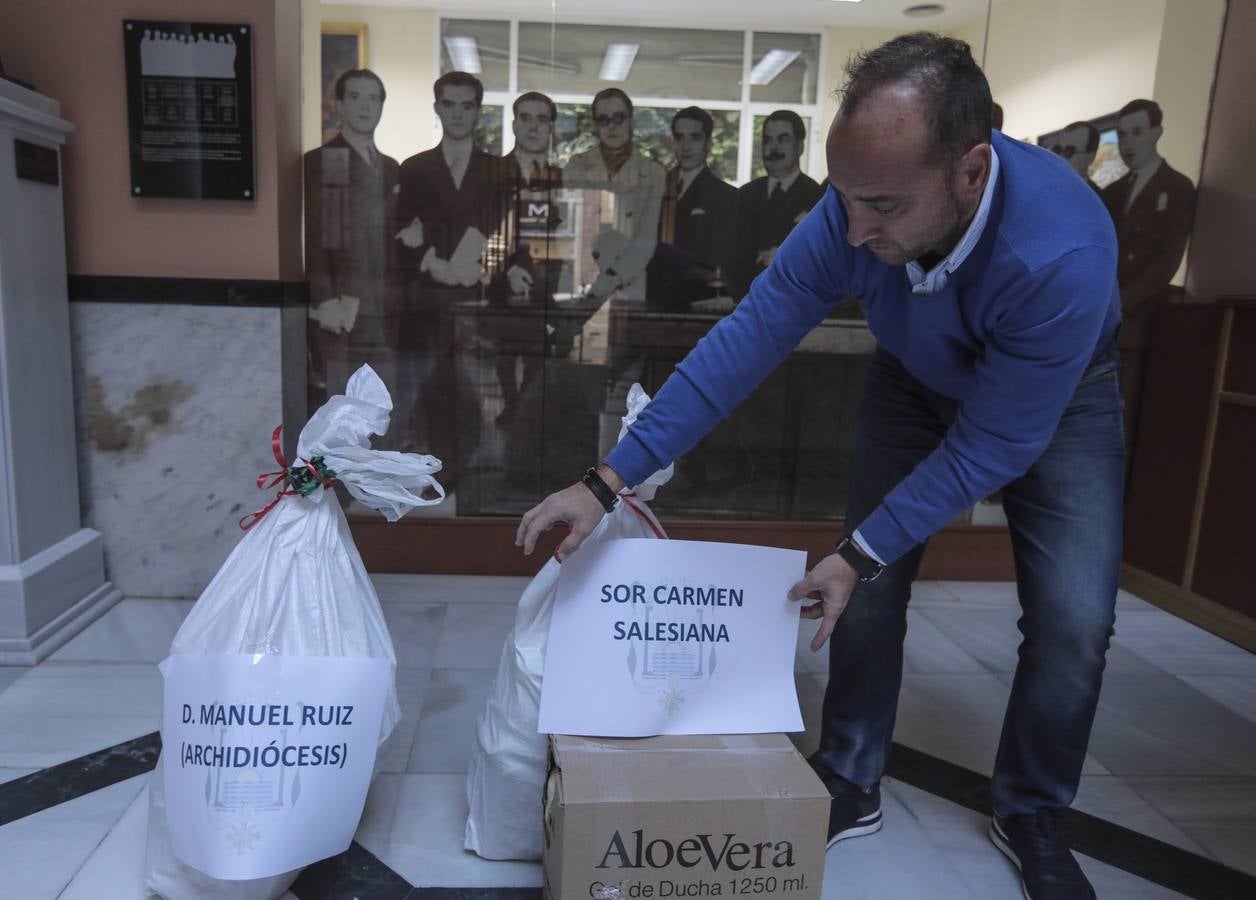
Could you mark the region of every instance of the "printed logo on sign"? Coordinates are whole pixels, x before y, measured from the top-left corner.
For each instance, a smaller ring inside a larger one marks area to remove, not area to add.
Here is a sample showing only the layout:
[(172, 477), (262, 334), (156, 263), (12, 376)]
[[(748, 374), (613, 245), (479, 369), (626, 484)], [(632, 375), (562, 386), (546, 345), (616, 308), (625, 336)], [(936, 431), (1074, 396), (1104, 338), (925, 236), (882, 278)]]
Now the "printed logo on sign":
[(691, 835), (677, 842), (661, 837), (647, 840), (643, 828), (631, 832), (627, 843), (619, 830), (614, 831), (600, 862), (594, 868), (639, 869), (643, 868), (662, 869), (675, 863), (684, 868), (692, 868), (704, 864), (714, 872), (723, 868), (738, 872), (748, 869), (789, 868), (795, 865), (793, 844), (787, 840), (749, 842), (738, 840), (735, 833), (714, 834), (702, 833)]

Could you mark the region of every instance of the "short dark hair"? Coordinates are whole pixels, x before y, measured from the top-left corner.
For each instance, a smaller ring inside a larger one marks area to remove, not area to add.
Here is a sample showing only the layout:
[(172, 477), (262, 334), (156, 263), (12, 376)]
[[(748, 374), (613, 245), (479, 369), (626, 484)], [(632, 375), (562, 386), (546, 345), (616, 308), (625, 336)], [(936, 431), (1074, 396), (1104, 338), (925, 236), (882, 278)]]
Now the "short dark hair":
[(338, 77), (334, 86), (334, 96), (337, 101), (343, 101), (347, 82), (354, 78), (365, 78), (374, 80), (380, 87), (381, 103), (386, 97), (386, 92), (382, 81), (378, 75), (370, 69), (363, 68), (348, 70)]
[(869, 97), (883, 87), (906, 83), (918, 90), (932, 145), (932, 155), (955, 160), (974, 147), (991, 140), (993, 102), (988, 82), (966, 42), (934, 33), (921, 31), (899, 36), (876, 48), (854, 54), (845, 67), (845, 82), (841, 92), (840, 113), (852, 115)]
[(633, 104), (630, 98), (622, 89), (615, 87), (610, 87), (602, 90), (595, 94), (591, 103), (591, 111), (596, 118), (596, 106), (602, 101), (613, 98), (619, 98), (625, 105), (629, 115), (633, 115)]
[(688, 119), (699, 123), (706, 139), (710, 141), (713, 131), (713, 119), (709, 113), (697, 106), (689, 106), (677, 112), (671, 120), (671, 128), (674, 133), (676, 122), (681, 119)]
[(547, 105), (552, 123), (557, 119), (556, 105), (550, 97), (538, 91), (529, 91), (522, 94), (516, 99), (512, 105), (512, 115), (518, 116), (519, 107), (526, 102), (541, 102)]
[(1147, 112), (1150, 127), (1159, 127), (1163, 120), (1163, 113), (1159, 104), (1153, 100), (1143, 99), (1135, 99), (1126, 104), (1118, 112), (1117, 116), (1118, 120), (1126, 116), (1136, 114), (1143, 111)]
[(483, 103), (484, 88), (479, 79), (469, 73), (458, 71), (453, 71), (441, 75), (433, 84), (434, 99), (439, 102), (441, 98), (441, 91), (446, 87), (471, 87), (475, 92), (475, 98), (477, 107)]
[(784, 122), (790, 125), (796, 141), (800, 144), (805, 141), (806, 133), (806, 128), (802, 119), (796, 112), (789, 110), (776, 110), (769, 114), (764, 121), (763, 127), (765, 131), (767, 125), (773, 122)]
[(991, 127), (995, 130), (1002, 130), (1004, 115), (1003, 109), (999, 103), (993, 101), (992, 106)]
[(1089, 154), (1097, 151), (1099, 146), (1101, 137), (1099, 129), (1094, 125), (1087, 121), (1077, 121), (1068, 125), (1061, 131), (1061, 135), (1070, 131), (1081, 128), (1086, 130), (1087, 136), (1085, 149)]

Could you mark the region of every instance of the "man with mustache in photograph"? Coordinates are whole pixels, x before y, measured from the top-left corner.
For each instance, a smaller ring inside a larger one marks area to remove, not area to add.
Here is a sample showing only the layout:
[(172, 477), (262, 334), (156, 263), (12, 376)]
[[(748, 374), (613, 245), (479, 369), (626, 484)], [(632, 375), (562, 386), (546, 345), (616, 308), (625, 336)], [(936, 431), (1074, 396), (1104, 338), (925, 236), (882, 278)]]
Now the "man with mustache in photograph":
[(767, 117), (762, 128), (762, 160), (767, 174), (751, 181), (739, 189), (739, 206), (738, 219), (740, 231), (737, 296), (744, 294), (753, 278), (766, 269), (786, 236), (823, 195), (823, 188), (813, 179), (801, 172), (800, 161), (806, 145), (806, 126), (796, 112), (778, 109)]

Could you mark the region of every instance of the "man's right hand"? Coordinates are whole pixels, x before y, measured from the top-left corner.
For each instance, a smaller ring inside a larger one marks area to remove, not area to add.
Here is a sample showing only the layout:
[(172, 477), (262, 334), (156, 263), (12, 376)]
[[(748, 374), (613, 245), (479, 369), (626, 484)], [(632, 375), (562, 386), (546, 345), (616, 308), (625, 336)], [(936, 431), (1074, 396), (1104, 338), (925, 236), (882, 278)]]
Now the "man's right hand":
[[(579, 482), (550, 495), (524, 515), (517, 529), (515, 544), (523, 547), (525, 555), (531, 555), (541, 535), (557, 524), (566, 523), (570, 532), (557, 549), (557, 555), (560, 561), (573, 553), (598, 525), (605, 513), (601, 504), (589, 488)], [(597, 471), (612, 490), (617, 492), (624, 487), (624, 482), (607, 465), (600, 465)]]

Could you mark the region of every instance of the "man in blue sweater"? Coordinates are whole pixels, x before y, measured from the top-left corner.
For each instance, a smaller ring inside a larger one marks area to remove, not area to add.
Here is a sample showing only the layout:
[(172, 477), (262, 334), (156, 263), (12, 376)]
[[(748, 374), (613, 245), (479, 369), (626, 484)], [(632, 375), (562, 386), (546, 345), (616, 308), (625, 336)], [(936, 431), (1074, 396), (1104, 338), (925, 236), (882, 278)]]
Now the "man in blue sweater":
[(1099, 198), (1057, 156), (991, 132), (991, 98), (986, 80), (963, 41), (918, 32), (853, 58), (828, 143), (829, 189), (738, 306), (697, 345), (604, 463), (525, 514), (516, 539), (530, 553), (540, 533), (560, 521), (572, 527), (559, 555), (575, 551), (623, 486), (634, 484), (681, 455), (742, 400), (845, 295), (858, 295), (878, 346), (866, 375), (858, 416), (847, 521), (855, 529), (791, 591), (791, 599), (815, 598), (802, 615), (822, 620), (811, 650), (832, 639), (820, 747), (812, 762), (833, 795), (828, 841), (874, 832), (881, 826), (879, 783), (889, 753), (901, 676), (907, 605), (926, 539), (979, 500), (1002, 487), (1016, 561), (1024, 637), (992, 778), (992, 840), (1020, 869), (1027, 898), (1094, 898), (1093, 890), (1056, 830), (1056, 817), (1074, 798), (1092, 726), (1113, 619), (1122, 541), (1123, 441), (1115, 335), (1119, 321), (1115, 234)]

